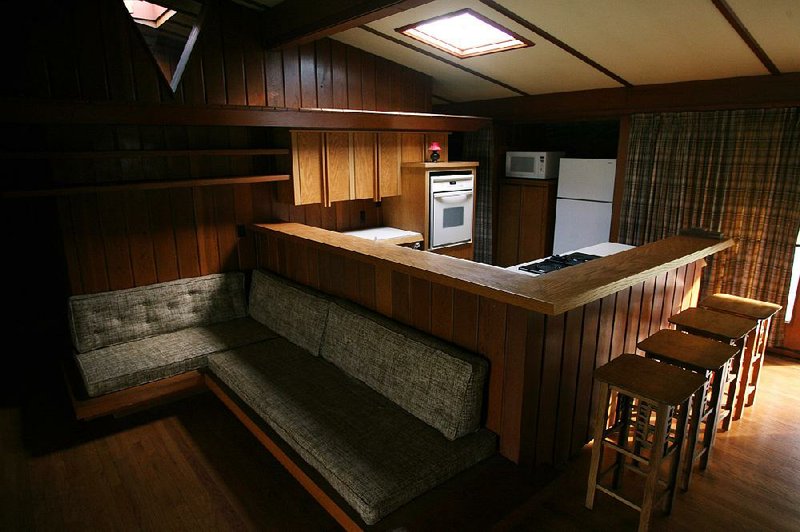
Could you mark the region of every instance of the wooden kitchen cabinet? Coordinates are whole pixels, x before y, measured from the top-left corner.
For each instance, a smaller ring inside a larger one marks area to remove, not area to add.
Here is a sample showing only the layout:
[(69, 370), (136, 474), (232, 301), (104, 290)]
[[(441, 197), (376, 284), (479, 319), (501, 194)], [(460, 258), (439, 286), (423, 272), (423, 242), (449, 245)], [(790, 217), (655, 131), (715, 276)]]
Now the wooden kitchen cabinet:
[(377, 185), (378, 193), (376, 197), (376, 202), (385, 197), (395, 196), (400, 194), (401, 166), (401, 138), (400, 133), (390, 132), (381, 132), (377, 134), (378, 138), (378, 176)]
[[(475, 174), (479, 162), (466, 161), (458, 162), (440, 162), (436, 163), (426, 162), (407, 162), (402, 164), (402, 177), (400, 194), (396, 197), (387, 198), (382, 204), (382, 214), (384, 225), (400, 228), (422, 234), (424, 241), (424, 250), (430, 250), (430, 172), (445, 171), (457, 171), (470, 170)], [(472, 243), (433, 250), (437, 253), (454, 256), (461, 258), (472, 258)], [(474, 213), (473, 215), (473, 236), (474, 234)]]
[(377, 133), (373, 132), (353, 132), (350, 139), (353, 153), (353, 174), (354, 199), (375, 199), (380, 196), (376, 196), (377, 160), (376, 146), (377, 140)]
[(332, 202), (358, 199), (372, 199), (379, 202), (382, 198), (400, 194), (401, 134), (392, 132), (304, 131), (292, 131), (293, 183), (295, 205), (319, 203), (329, 206)]
[(352, 164), (350, 133), (346, 132), (325, 132), (324, 137), (325, 160), (324, 185), (327, 189), (325, 195), (327, 199), (326, 204), (338, 201), (353, 199), (353, 186), (351, 182)]
[(511, 179), (507, 178), (502, 180), (499, 192), (497, 242), (495, 264), (504, 267), (531, 261), (551, 255), (554, 235), (557, 180)]
[(312, 204), (325, 202), (324, 191), (325, 178), (324, 173), (325, 166), (324, 157), (324, 135), (320, 132), (292, 132), (293, 187), (294, 191), (294, 205)]

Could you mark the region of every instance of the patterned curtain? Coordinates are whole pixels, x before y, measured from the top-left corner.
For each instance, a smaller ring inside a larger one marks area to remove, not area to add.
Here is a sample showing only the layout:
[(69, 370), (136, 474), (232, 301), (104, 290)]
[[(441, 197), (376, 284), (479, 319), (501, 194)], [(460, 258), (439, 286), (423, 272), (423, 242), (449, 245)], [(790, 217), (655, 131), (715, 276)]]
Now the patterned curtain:
[(465, 132), (463, 140), (463, 160), (479, 162), (474, 193), (476, 194), (475, 231), (473, 238), (474, 261), (491, 264), (492, 260), (492, 198), (491, 171), (493, 167), (494, 145), (494, 129), (490, 126), (474, 132)]
[(621, 214), (620, 241), (634, 245), (639, 245), (677, 234), (680, 229), (694, 227), (720, 232), (735, 239), (737, 246), (711, 257), (703, 279), (702, 294), (722, 292), (781, 304), (785, 308), (773, 321), (769, 344), (781, 345), (794, 248), (800, 226), (800, 108), (785, 108), (633, 115), (626, 173), (625, 198)]

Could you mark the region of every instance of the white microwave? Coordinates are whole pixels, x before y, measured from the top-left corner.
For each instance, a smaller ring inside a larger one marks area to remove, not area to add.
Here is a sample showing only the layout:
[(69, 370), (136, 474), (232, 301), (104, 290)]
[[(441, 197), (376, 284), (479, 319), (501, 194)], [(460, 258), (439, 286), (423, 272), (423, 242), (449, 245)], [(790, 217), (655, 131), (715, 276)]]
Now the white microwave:
[(558, 177), (560, 158), (564, 156), (564, 152), (540, 152), (518, 151), (510, 151), (506, 153), (506, 164), (505, 173), (506, 177), (510, 177), (536, 179), (554, 179)]

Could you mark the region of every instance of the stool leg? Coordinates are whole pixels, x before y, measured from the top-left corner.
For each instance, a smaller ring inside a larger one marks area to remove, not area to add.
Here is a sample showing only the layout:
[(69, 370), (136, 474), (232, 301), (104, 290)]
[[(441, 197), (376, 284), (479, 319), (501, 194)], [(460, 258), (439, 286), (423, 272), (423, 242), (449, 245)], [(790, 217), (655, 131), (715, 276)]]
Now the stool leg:
[(588, 479), (587, 493), (585, 504), (586, 508), (592, 510), (594, 501), (598, 476), (602, 460), (603, 444), (604, 435), (608, 414), (608, 408), (610, 396), (610, 389), (608, 383), (600, 383), (600, 390), (598, 403), (594, 419), (594, 439)]
[(743, 352), (745, 348), (746, 338), (742, 341), (736, 342), (740, 348), (739, 353), (733, 357), (732, 364), (730, 371), (730, 375), (731, 381), (728, 389), (724, 407), (726, 411), (725, 416), (722, 422), (721, 430), (725, 431), (729, 430), (732, 423), (733, 412), (736, 398), (742, 375), (742, 362)]
[(760, 375), (760, 370), (763, 363), (766, 350), (771, 321), (771, 317), (762, 322), (762, 326), (758, 334), (759, 340), (756, 354), (757, 358), (753, 364), (753, 369), (752, 376), (749, 382), (750, 386), (752, 389), (746, 398), (745, 406), (748, 407), (753, 405)]
[[(628, 450), (628, 442), (630, 429), (631, 407), (631, 397), (618, 393), (617, 416), (615, 423), (623, 425), (620, 427), (618, 444), (622, 449)], [(612, 485), (616, 489), (621, 487), (626, 457), (623, 453), (616, 452), (615, 466)]]
[[(677, 422), (675, 441), (676, 448), (670, 468), (668, 484), (669, 493), (666, 498), (665, 509), (667, 514), (671, 513), (676, 491), (676, 487), (680, 481), (680, 467), (682, 462), (683, 452), (683, 444), (689, 422), (689, 408), (690, 402), (694, 403), (693, 408), (699, 408), (702, 402), (697, 399), (687, 399), (681, 407)], [(686, 489), (688, 489), (689, 481), (689, 477), (694, 459), (694, 447), (686, 447), (687, 456), (683, 460), (689, 464), (689, 468), (684, 484)], [(705, 385), (695, 392), (695, 397), (704, 391)], [(695, 417), (699, 426), (699, 415), (690, 414)], [(694, 440), (696, 442), (696, 433)], [(703, 411), (699, 410), (698, 414)]]
[(706, 401), (706, 395), (708, 384), (708, 379), (705, 384), (695, 393), (691, 401), (692, 405), (691, 418), (686, 446), (686, 455), (684, 460), (685, 464), (681, 487), (682, 491), (687, 491), (690, 485), (694, 462), (696, 448), (702, 417), (705, 409)]
[(712, 384), (712, 392), (711, 397), (712, 405), (712, 409), (707, 418), (706, 423), (703, 440), (704, 451), (700, 461), (700, 470), (706, 470), (712, 451), (715, 440), (720, 412), (722, 405), (722, 388), (728, 377), (728, 365), (726, 362), (720, 369), (715, 372)]
[(656, 428), (649, 459), (649, 469), (644, 488), (644, 496), (641, 511), (639, 526), (638, 530), (641, 532), (648, 530), (651, 516), (658, 486), (659, 473), (664, 451), (664, 446), (670, 420), (669, 415), (669, 405), (660, 404), (657, 409), (656, 422)]
[(751, 373), (755, 359), (755, 352), (757, 349), (758, 332), (749, 334), (747, 340), (744, 344), (742, 359), (742, 363), (737, 381), (736, 395), (733, 407), (732, 416), (732, 420), (736, 421), (740, 419), (744, 408), (745, 398), (750, 380)]

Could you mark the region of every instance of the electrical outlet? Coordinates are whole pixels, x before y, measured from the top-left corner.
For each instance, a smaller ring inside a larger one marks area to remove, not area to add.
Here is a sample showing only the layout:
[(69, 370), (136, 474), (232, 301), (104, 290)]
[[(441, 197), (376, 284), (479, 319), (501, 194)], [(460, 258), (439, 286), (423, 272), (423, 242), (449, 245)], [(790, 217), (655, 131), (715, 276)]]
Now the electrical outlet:
[(366, 222), (366, 215), (365, 210), (360, 210), (359, 215), (359, 219), (362, 224)]

